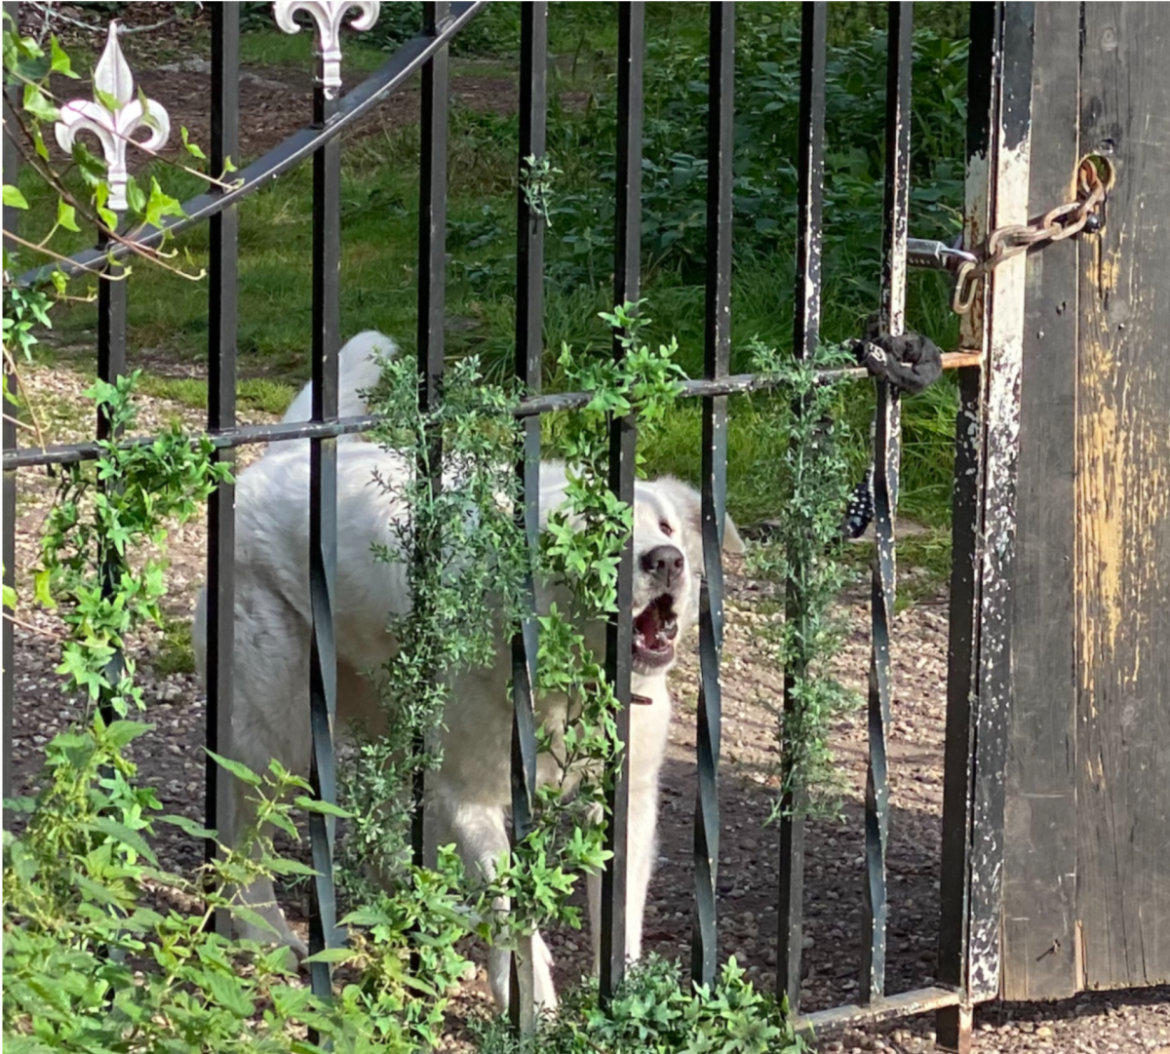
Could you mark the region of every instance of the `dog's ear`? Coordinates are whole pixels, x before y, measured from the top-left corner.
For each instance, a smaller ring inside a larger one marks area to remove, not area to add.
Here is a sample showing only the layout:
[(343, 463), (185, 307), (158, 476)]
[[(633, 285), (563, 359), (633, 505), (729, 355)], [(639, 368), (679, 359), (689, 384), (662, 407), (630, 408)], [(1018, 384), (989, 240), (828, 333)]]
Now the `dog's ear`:
[[(654, 482), (654, 486), (661, 490), (678, 511), (685, 523), (684, 546), (688, 558), (695, 567), (703, 568), (702, 545), (702, 501), (700, 493), (693, 487), (673, 477), (664, 477)], [(742, 554), (745, 550), (744, 542), (730, 514), (725, 514), (722, 550), (727, 553)]]

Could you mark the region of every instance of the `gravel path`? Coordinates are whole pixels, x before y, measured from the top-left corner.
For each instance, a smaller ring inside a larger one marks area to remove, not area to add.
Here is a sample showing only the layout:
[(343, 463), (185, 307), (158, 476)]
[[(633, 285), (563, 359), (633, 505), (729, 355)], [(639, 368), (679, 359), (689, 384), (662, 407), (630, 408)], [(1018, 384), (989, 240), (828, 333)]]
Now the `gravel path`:
[[(729, 563), (721, 798), (723, 826), (719, 887), (720, 952), (737, 957), (762, 987), (774, 984), (778, 831), (767, 823), (776, 786), (772, 707), (781, 698), (782, 678), (760, 658), (753, 627), (773, 617), (766, 589), (746, 576), (738, 560)], [(896, 617), (893, 658), (896, 689), (891, 734), (891, 836), (888, 859), (891, 905), (888, 945), (888, 990), (896, 992), (932, 983), (937, 935), (939, 848), (945, 703), (947, 610), (945, 596), (919, 603)], [(804, 1009), (813, 1010), (856, 999), (861, 905), (866, 732), (863, 713), (839, 721), (831, 737), (845, 787), (840, 819), (810, 821), (807, 838)], [(976, 1025), (976, 1051), (1170, 1052), (1170, 989), (1157, 988), (1123, 993), (1086, 993), (1062, 1003), (980, 1007)], [(646, 948), (688, 962), (692, 903), (692, 830), (695, 789), (694, 742), (698, 660), (689, 648), (673, 676), (677, 702), (663, 785), (660, 851), (646, 924)], [(158, 727), (135, 745), (142, 778), (156, 787), (165, 808), (202, 820), (204, 702), (192, 672), (174, 669), (163, 635), (152, 631), (137, 643), (151, 719)], [(51, 667), (60, 627), (50, 614), (23, 612), (28, 625), (17, 629), (14, 761), (18, 792), (30, 786), (46, 741), (77, 715), (72, 702), (61, 694)], [(26, 380), (54, 442), (85, 438), (92, 418), (81, 394), (89, 382), (69, 370), (30, 369)], [(205, 524), (199, 519), (172, 533), (168, 617), (188, 621), (203, 571)], [(932, 1021), (927, 1017), (821, 1037), (823, 1051), (933, 1050)], [(18, 505), (18, 586), (27, 591), (29, 569), (36, 565), (36, 535), (52, 495), (51, 481), (36, 471), (21, 471)], [(868, 613), (859, 591), (841, 598), (850, 633), (835, 664), (844, 681), (863, 692), (868, 664)], [(578, 932), (549, 933), (562, 987), (589, 966), (588, 938)], [(175, 417), (197, 430), (204, 412), (160, 399), (146, 399), (141, 425), (151, 431)], [(160, 855), (173, 869), (195, 867), (202, 848), (176, 833), (160, 843)], [(458, 1012), (487, 1013), (486, 986), (482, 971), (459, 1001)], [(303, 917), (303, 891), (290, 893), (290, 914)]]

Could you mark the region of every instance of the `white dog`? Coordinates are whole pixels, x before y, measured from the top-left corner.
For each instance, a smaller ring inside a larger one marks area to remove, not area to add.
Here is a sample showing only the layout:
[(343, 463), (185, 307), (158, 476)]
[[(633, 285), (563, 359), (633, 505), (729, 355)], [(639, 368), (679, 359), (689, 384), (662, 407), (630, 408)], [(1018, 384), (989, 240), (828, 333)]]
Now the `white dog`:
[[(310, 602), (307, 570), (309, 547), (309, 462), (306, 442), (277, 444), (240, 475), (237, 486), (234, 694), (229, 755), (260, 772), (274, 756), (292, 771), (308, 774), (311, 748), (309, 713)], [(666, 747), (671, 708), (666, 676), (676, 657), (676, 642), (697, 620), (701, 548), (699, 495), (674, 478), (637, 483), (634, 510), (634, 615), (632, 692), (643, 702), (630, 710), (627, 945), (629, 958), (639, 958), (644, 908), (654, 859), (659, 775)], [(390, 522), (408, 513), (372, 481), (411, 471), (404, 459), (366, 442), (347, 442), (337, 446), (338, 542), (334, 603), (338, 670), (338, 727), (355, 718), (375, 720), (379, 713), (375, 695), (361, 672), (383, 665), (395, 652), (385, 628), (389, 612), (404, 613), (409, 607), (405, 568), (374, 559), (372, 545), (392, 542)], [(425, 825), (435, 845), (455, 841), (466, 863), (489, 870), (509, 846), (506, 821), (510, 799), (510, 651), (501, 640), (494, 666), (457, 675), (445, 713), (441, 769), (428, 777)], [(377, 380), (378, 368), (371, 356), (394, 349), (387, 337), (367, 332), (349, 342), (340, 354), (339, 414), (365, 413), (360, 394)], [(292, 933), (275, 901), (272, 883), (265, 880), (242, 892), (243, 899), (274, 926), (286, 943), (303, 955), (304, 944)], [(564, 500), (566, 477), (562, 466), (550, 462), (541, 467), (540, 504), (542, 523)], [(550, 954), (538, 934), (533, 941), (536, 1003), (555, 1006)], [(220, 835), (230, 844), (252, 816), (244, 785), (233, 779), (231, 816)], [(489, 951), (489, 980), (498, 1005), (506, 1008), (509, 995), (507, 951)], [(564, 726), (567, 700), (543, 699), (536, 718), (552, 729)], [(595, 963), (599, 949), (600, 879), (589, 882)], [(205, 646), (204, 599), (201, 595), (196, 618), (196, 651), (202, 672)], [(308, 419), (311, 394), (306, 386), (286, 415), (286, 420)], [(725, 529), (725, 549), (739, 553), (744, 547), (730, 519)], [(558, 591), (546, 585), (538, 588), (537, 607), (545, 613)], [(543, 781), (559, 775), (553, 760), (545, 757), (537, 776)], [(243, 935), (263, 941), (272, 935), (242, 925)], [(587, 636), (599, 647), (604, 628), (595, 626)]]

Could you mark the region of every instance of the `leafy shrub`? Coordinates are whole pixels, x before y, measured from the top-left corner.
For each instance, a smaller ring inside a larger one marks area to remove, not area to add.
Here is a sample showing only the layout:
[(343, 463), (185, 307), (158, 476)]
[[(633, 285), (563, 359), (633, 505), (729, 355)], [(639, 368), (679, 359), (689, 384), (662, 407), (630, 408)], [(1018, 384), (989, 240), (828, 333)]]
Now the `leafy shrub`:
[[(151, 727), (127, 716), (145, 705), (127, 643), (142, 625), (160, 621), (166, 523), (188, 519), (226, 470), (210, 461), (211, 447), (172, 430), (150, 443), (124, 444), (108, 439), (93, 464), (64, 466), (59, 497), (48, 518), (36, 588), (38, 603), (58, 609), (68, 630), (58, 669), (64, 690), (90, 701), (84, 718), (49, 742), (38, 794), (5, 804), (27, 818), (22, 833), (3, 832), (5, 1046), (18, 1051), (154, 1051), (162, 1049), (313, 1051), (323, 1049), (303, 1038), (308, 1028), (343, 1050), (414, 1051), (438, 1042), (447, 992), (467, 965), (454, 948), (476, 919), (461, 903), (462, 872), (453, 853), (442, 853), (439, 871), (411, 870), (395, 892), (342, 921), (369, 931), (352, 933), (352, 947), (324, 951), (318, 958), (337, 964), (346, 982), (332, 1002), (313, 997), (290, 966), (288, 950), (220, 937), (208, 924), (219, 910), (267, 929), (262, 917), (238, 901), (233, 891), (263, 876), (312, 876), (312, 868), (274, 852), (268, 824), (296, 837), (291, 808), (348, 815), (310, 797), (311, 785), (272, 762), (263, 777), (230, 760), (217, 758), (229, 773), (251, 785), (259, 802), (257, 819), (235, 847), (222, 846), (196, 881), (163, 870), (148, 841), (161, 824), (173, 824), (194, 839), (214, 839), (216, 834), (182, 816), (164, 816), (153, 788), (141, 784), (126, 748)], [(133, 376), (96, 385), (90, 394), (115, 431), (134, 428)], [(422, 965), (418, 978), (406, 969), (412, 953)]]
[[(799, 95), (800, 30), (798, 23), (749, 8), (738, 20), (737, 42), (734, 211), (736, 255), (743, 260), (789, 253), (795, 234), (796, 168)], [(678, 271), (686, 282), (701, 281), (706, 253), (706, 153), (707, 57), (704, 49), (686, 40), (650, 37), (645, 68), (646, 115), (643, 142), (643, 252), (649, 268)], [(826, 269), (868, 270), (873, 276), (865, 291), (876, 302), (883, 197), (886, 41), (884, 33), (869, 29), (830, 49), (827, 63), (825, 225)], [(963, 189), (967, 43), (920, 29), (914, 37), (912, 169), (916, 235), (952, 238), (958, 231)], [(608, 246), (612, 243), (616, 100), (611, 87), (596, 90), (584, 116), (555, 107), (549, 129), (549, 152), (571, 175), (555, 209), (563, 249), (552, 257), (553, 274), (565, 281), (601, 281), (609, 266)], [(856, 247), (864, 246), (865, 259), (857, 260)]]
[(678, 964), (651, 955), (633, 967), (608, 1008), (600, 1008), (596, 983), (575, 990), (567, 997), (555, 1015), (543, 1021), (533, 1048), (526, 1047), (499, 1023), (480, 1029), (480, 1054), (517, 1054), (526, 1049), (538, 1049), (549, 1054), (791, 1054), (808, 1050), (784, 1019), (784, 1014), (769, 997), (757, 991), (733, 958), (726, 963), (714, 988), (700, 987), (692, 993), (690, 984), (682, 981)]

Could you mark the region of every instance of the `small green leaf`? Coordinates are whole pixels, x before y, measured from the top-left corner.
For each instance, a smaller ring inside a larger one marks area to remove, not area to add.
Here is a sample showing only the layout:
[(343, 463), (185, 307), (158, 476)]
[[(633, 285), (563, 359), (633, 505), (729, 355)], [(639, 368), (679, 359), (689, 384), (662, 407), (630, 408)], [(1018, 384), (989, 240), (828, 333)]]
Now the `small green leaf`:
[(52, 596), (50, 590), (52, 573), (50, 568), (44, 568), (35, 574), (34, 583), (34, 591), (37, 602), (47, 609), (51, 610), (57, 607), (56, 601)]
[(122, 103), (112, 94), (106, 92), (94, 86), (94, 96), (101, 105), (112, 113), (118, 113), (122, 108)]
[(145, 217), (147, 224), (161, 229), (163, 225), (163, 217), (168, 216), (182, 217), (184, 214), (181, 203), (176, 199), (164, 193), (159, 184), (157, 178), (151, 177), (151, 192), (145, 208)]
[(199, 839), (217, 839), (217, 832), (206, 828), (197, 822), (183, 815), (176, 814), (156, 817), (157, 821), (169, 824), (178, 827), (191, 837)]
[(188, 130), (185, 126), (181, 126), (181, 136), (182, 142), (187, 151), (194, 157), (200, 160), (206, 160), (206, 155), (198, 145), (189, 141), (189, 134)]
[(94, 830), (103, 833), (128, 846), (151, 863), (157, 866), (158, 862), (153, 852), (140, 833), (129, 828), (110, 817), (100, 817), (86, 825), (86, 829)]
[(229, 904), (228, 909), (233, 916), (261, 930), (270, 932), (279, 937), (279, 932), (268, 919), (253, 909), (239, 904)]
[(307, 811), (344, 819), (352, 818), (352, 813), (334, 804), (302, 795), (295, 798), (295, 805)]
[(76, 212), (74, 207), (63, 199), (59, 199), (57, 211), (57, 223), (65, 229), (74, 232), (79, 232), (80, 229), (76, 221)]
[(323, 963), (338, 963), (346, 961), (354, 956), (353, 949), (343, 948), (329, 948), (303, 959), (302, 964)]
[(250, 1017), (255, 1012), (255, 1005), (247, 993), (240, 979), (236, 976), (217, 969), (210, 969), (204, 973), (210, 993), (218, 1004), (240, 1018)]
[(57, 37), (53, 35), (50, 42), (51, 46), (51, 71), (75, 79), (80, 76), (72, 70), (71, 61), (68, 55), (61, 47)]
[(147, 199), (145, 193), (137, 181), (134, 177), (130, 177), (127, 183), (126, 191), (129, 208), (134, 212), (140, 214), (144, 212), (147, 206)]
[(28, 203), (21, 191), (15, 185), (3, 184), (3, 206), (27, 210), (29, 207)]
[(318, 876), (317, 870), (296, 860), (280, 857), (267, 859), (267, 867), (276, 875), (298, 875), (312, 877)]
[(48, 123), (57, 121), (60, 117), (60, 110), (52, 104), (48, 97), (36, 83), (26, 83), (24, 87), (23, 100), (23, 109), (38, 120)]
[(219, 765), (235, 777), (252, 786), (261, 786), (261, 777), (239, 762), (224, 757), (204, 747), (207, 754)]
[(155, 729), (154, 725), (136, 721), (124, 720), (115, 720), (104, 731), (103, 738), (106, 743), (118, 750), (122, 750), (136, 738)]

